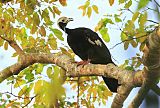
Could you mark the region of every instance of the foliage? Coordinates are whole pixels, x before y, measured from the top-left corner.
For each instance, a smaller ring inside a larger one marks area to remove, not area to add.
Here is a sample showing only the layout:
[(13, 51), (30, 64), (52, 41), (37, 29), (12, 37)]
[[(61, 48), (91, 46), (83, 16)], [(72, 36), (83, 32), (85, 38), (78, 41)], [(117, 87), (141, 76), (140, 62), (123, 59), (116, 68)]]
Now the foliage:
[[(1, 107), (16, 107), (33, 106), (36, 108), (42, 108), (54, 106), (58, 102), (61, 107), (75, 107), (79, 104), (81, 106), (85, 106), (88, 108), (95, 108), (94, 103), (98, 102), (100, 106), (101, 104), (106, 105), (106, 101), (112, 94), (106, 87), (103, 81), (100, 81), (98, 77), (67, 78), (65, 83), (63, 77), (63, 70), (59, 68), (54, 65), (42, 64), (34, 64), (28, 67), (19, 74), (11, 77), (7, 79), (7, 84), (13, 86), (14, 89), (18, 89), (18, 94), (8, 93), (0, 93), (0, 103)], [(54, 27), (54, 23), (56, 23), (55, 18), (61, 14), (60, 6), (67, 6), (67, 0), (1, 0), (0, 7), (0, 36), (16, 41), (25, 52), (30, 53), (42, 53), (61, 52), (68, 55), (74, 59), (74, 55), (72, 51), (63, 45), (58, 44), (64, 41), (63, 34), (60, 30)], [(141, 0), (138, 2), (135, 0), (117, 0), (119, 1), (111, 0), (106, 0), (110, 5), (114, 7), (114, 4), (118, 3), (121, 7), (117, 13), (110, 14), (102, 13), (105, 14), (100, 20), (95, 28), (95, 31), (99, 32), (104, 40), (104, 41), (109, 42), (110, 40), (110, 30), (109, 26), (122, 25), (118, 29), (121, 31), (120, 36), (122, 41), (124, 45), (124, 50), (128, 49), (130, 45), (135, 48), (139, 48), (140, 51), (142, 51), (147, 37), (147, 34), (151, 31), (154, 24), (147, 24), (148, 18), (148, 10), (147, 5), (153, 1), (147, 0)], [(87, 16), (89, 19), (92, 15), (94, 11), (95, 15), (99, 14), (99, 9), (100, 7), (91, 0), (87, 0), (77, 8), (82, 10), (82, 16)], [(134, 70), (139, 69), (142, 64), (140, 54), (136, 54), (138, 55), (130, 60), (126, 60), (124, 64), (120, 66), (125, 69)], [(78, 99), (72, 102), (67, 99), (68, 93), (67, 95), (63, 84), (70, 84), (72, 90), (77, 91), (78, 95)], [(4, 50), (8, 50), (8, 42), (0, 38), (0, 47), (4, 47)], [(134, 11), (132, 6), (136, 3), (138, 8)], [(132, 17), (125, 19), (125, 18), (129, 11)], [(17, 57), (17, 53), (15, 52), (12, 57)], [(158, 10), (154, 9), (149, 11), (154, 11), (158, 13)], [(79, 90), (77, 87), (78, 84)], [(31, 99), (35, 98), (35, 100)], [(34, 101), (33, 103), (30, 101)]]

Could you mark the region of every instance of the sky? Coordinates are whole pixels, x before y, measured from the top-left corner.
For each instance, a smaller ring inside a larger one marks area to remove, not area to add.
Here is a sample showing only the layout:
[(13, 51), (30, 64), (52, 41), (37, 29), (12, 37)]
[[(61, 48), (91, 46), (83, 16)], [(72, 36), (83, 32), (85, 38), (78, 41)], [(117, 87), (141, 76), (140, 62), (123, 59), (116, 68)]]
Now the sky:
[[(107, 1), (108, 0), (91, 0), (91, 4), (96, 4), (99, 8), (99, 14), (92, 13), (91, 18), (89, 18), (86, 16), (83, 17), (82, 15), (82, 11), (78, 9), (79, 6), (84, 4), (85, 0), (68, 0), (68, 4), (67, 7), (65, 7), (59, 6), (58, 8), (62, 11), (61, 16), (65, 16), (69, 17), (74, 18), (74, 21), (70, 23), (69, 23), (67, 27), (69, 28), (86, 27), (92, 29), (93, 31), (95, 27), (98, 23), (100, 19), (104, 17), (104, 15), (108, 13), (111, 14), (117, 12), (117, 9), (120, 7), (117, 2), (111, 7)], [(136, 53), (140, 50), (131, 47), (130, 46), (128, 50), (124, 50), (123, 45), (122, 43), (110, 51), (112, 55), (113, 59), (114, 62), (119, 65), (124, 63), (124, 60), (128, 59), (136, 55)], [(11, 48), (10, 47), (8, 51), (4, 51), (3, 48), (0, 48), (0, 70), (1, 70), (10, 65), (15, 63), (17, 59), (11, 57), (14, 50)], [(120, 37), (120, 30), (117, 30), (118, 26), (117, 28), (115, 27), (109, 26), (110, 43), (106, 43), (107, 47), (110, 48), (114, 46), (116, 44), (120, 42), (121, 42)], [(132, 92), (127, 99), (124, 104), (124, 108), (126, 108), (133, 98), (133, 95), (137, 93), (138, 89), (137, 87), (136, 89), (132, 90)], [(0, 92), (8, 89), (4, 81), (1, 85), (0, 83)], [(114, 96), (109, 98), (107, 102), (107, 108), (110, 108), (111, 104), (112, 101)], [(65, 87), (67, 88), (67, 92), (71, 94), (70, 92), (70, 88), (66, 85)], [(130, 18), (132, 14), (128, 13), (127, 13), (127, 17)], [(60, 16), (56, 16), (55, 21), (56, 22), (59, 17)], [(64, 42), (67, 46), (66, 39), (66, 37)], [(56, 23), (55, 22), (54, 26), (57, 27)], [(65, 32), (64, 34), (64, 38), (66, 36)], [(105, 108), (105, 106), (100, 107), (103, 108)], [(143, 104), (140, 106), (143, 106), (144, 102)], [(1, 89), (2, 88), (4, 89)]]

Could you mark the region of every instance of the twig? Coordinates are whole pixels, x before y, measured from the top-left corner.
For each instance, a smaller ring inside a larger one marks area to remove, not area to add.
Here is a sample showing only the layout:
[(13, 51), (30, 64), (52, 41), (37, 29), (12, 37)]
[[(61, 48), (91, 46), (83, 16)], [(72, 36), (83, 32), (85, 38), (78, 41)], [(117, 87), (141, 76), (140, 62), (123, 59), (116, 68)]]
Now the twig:
[(37, 95), (36, 95), (32, 97), (31, 97), (30, 101), (25, 105), (21, 107), (24, 108), (30, 104), (31, 102)]
[(160, 4), (155, 0), (154, 1), (159, 8), (160, 6)]
[(160, 24), (158, 22), (151, 20), (147, 20), (148, 21), (156, 24)]
[(127, 41), (130, 41), (134, 39), (138, 39), (149, 35), (147, 34), (137, 37), (134, 38), (133, 36), (133, 38), (124, 40), (116, 44), (112, 47), (111, 46), (110, 50), (123, 43)]
[(22, 50), (14, 40), (11, 40), (0, 35), (0, 38), (8, 42), (11, 47), (20, 55), (24, 54), (23, 50)]
[(156, 94), (160, 96), (160, 89), (157, 85), (153, 85), (152, 87), (151, 85), (151, 88)]

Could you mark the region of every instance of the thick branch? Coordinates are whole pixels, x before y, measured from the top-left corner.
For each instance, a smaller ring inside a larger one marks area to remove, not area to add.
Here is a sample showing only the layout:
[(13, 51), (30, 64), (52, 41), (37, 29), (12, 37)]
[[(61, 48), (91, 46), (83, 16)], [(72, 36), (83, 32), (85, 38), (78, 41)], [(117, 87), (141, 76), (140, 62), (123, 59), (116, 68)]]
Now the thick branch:
[(8, 67), (0, 72), (0, 82), (1, 82), (7, 78), (15, 74), (17, 74), (22, 70), (31, 65), (35, 63), (42, 63), (51, 64), (55, 64), (61, 67), (65, 70), (66, 70), (66, 76), (70, 77), (87, 76), (102, 76), (111, 77), (119, 80), (120, 83), (131, 82), (134, 86), (140, 85), (143, 78), (143, 73), (141, 72), (136, 72), (141, 74), (142, 75), (134, 74), (130, 71), (124, 70), (112, 64), (103, 65), (97, 64), (90, 64), (83, 66), (76, 66), (78, 65), (71, 60), (67, 55), (47, 54), (37, 54), (33, 53), (35, 54), (26, 54), (22, 56), (19, 62), (13, 65)]
[[(134, 99), (129, 106), (129, 108), (135, 108), (139, 107), (146, 95), (150, 89), (150, 86), (155, 86), (154, 83), (155, 85), (158, 81), (160, 77), (160, 46), (159, 48), (160, 44), (160, 27), (157, 27), (154, 31), (154, 32), (150, 34), (148, 38), (148, 42), (145, 47), (144, 50), (143, 61), (145, 66), (144, 70), (146, 78), (144, 82), (145, 82), (142, 86), (140, 90)], [(156, 91), (158, 91), (157, 89)]]

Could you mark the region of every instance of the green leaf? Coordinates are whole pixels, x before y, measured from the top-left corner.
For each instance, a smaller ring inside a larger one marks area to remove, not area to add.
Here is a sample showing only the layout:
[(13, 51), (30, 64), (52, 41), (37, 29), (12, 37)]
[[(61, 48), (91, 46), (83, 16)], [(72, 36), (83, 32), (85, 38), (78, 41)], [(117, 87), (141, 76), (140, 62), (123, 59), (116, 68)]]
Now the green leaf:
[(141, 14), (138, 21), (140, 28), (143, 28), (147, 20), (147, 12), (143, 13), (145, 14)]
[(149, 2), (149, 0), (140, 0), (138, 6), (138, 10), (144, 8)]
[(109, 42), (110, 40), (109, 34), (108, 33), (108, 29), (107, 28), (103, 28), (101, 29), (100, 30), (100, 34), (101, 34), (103, 39), (105, 40), (103, 41)]
[(114, 17), (116, 22), (122, 22), (122, 21), (116, 14)]
[(50, 79), (51, 78), (53, 74), (52, 71), (52, 67), (48, 67), (47, 70), (47, 75)]
[(35, 74), (41, 74), (42, 70), (43, 72), (44, 65), (42, 64), (38, 64), (36, 70), (35, 69)]
[(50, 27), (50, 30), (53, 31), (53, 32), (58, 39), (62, 41), (64, 41), (64, 38), (62, 36), (63, 34), (60, 30), (53, 28)]
[(127, 39), (127, 37), (125, 33), (121, 32), (121, 40), (123, 41)]
[(135, 22), (135, 21), (138, 17), (140, 13), (138, 11), (134, 13), (132, 17), (132, 21)]
[(51, 34), (50, 34), (48, 38), (48, 43), (53, 50), (57, 49), (57, 42), (55, 37)]
[(124, 8), (129, 8), (132, 4), (132, 0), (129, 1), (129, 2), (125, 4)]
[(119, 0), (119, 4), (121, 4), (125, 2), (125, 0)]

